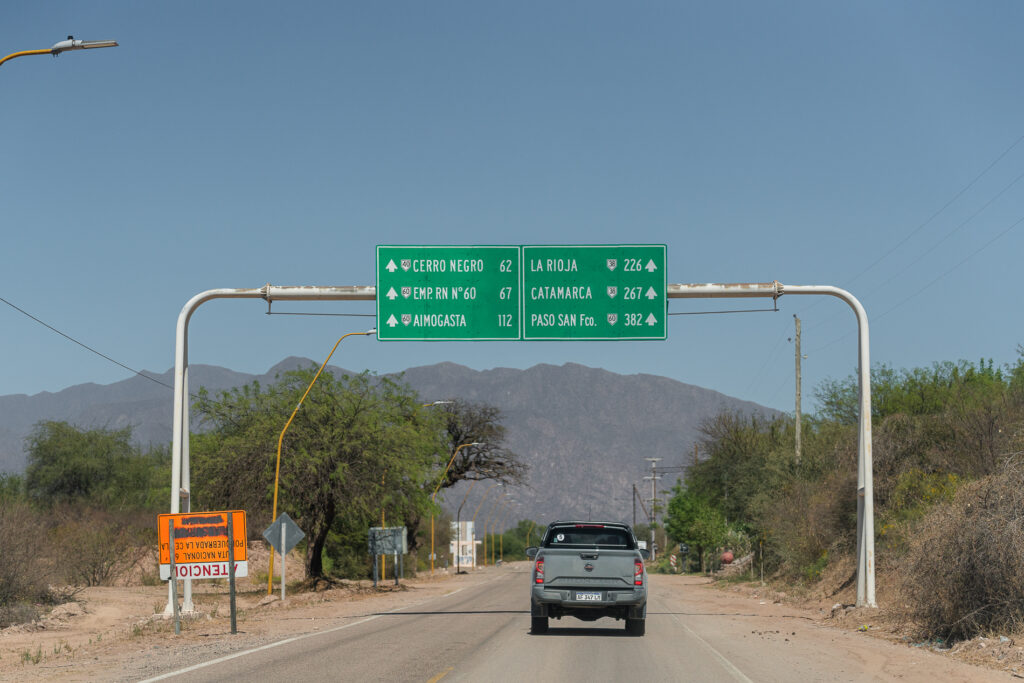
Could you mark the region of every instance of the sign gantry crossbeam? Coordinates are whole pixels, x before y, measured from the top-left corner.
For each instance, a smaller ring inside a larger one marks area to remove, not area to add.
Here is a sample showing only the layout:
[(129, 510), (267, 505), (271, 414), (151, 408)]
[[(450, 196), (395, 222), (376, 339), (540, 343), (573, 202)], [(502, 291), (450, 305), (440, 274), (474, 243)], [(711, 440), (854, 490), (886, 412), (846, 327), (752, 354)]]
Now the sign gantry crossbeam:
[[(767, 283), (751, 283), (667, 284), (665, 298), (778, 298), (783, 295), (823, 295), (836, 297), (846, 302), (854, 311), (858, 325), (858, 373), (859, 395), (858, 471), (857, 499), (858, 515), (857, 605), (875, 607), (875, 581), (873, 497), (871, 439), (870, 359), (868, 323), (866, 312), (858, 300), (849, 292), (833, 286), (794, 286), (775, 281)], [(279, 287), (268, 284), (262, 287), (251, 289), (213, 289), (197, 294), (186, 303), (179, 315), (176, 330), (171, 512), (179, 513), (184, 499), (187, 512), (190, 481), (188, 450), (188, 324), (192, 315), (201, 304), (217, 298), (239, 298), (262, 299), (268, 302), (277, 300), (366, 301), (377, 300), (377, 289), (373, 286), (305, 287)], [(191, 611), (190, 583), (186, 582), (184, 611)]]

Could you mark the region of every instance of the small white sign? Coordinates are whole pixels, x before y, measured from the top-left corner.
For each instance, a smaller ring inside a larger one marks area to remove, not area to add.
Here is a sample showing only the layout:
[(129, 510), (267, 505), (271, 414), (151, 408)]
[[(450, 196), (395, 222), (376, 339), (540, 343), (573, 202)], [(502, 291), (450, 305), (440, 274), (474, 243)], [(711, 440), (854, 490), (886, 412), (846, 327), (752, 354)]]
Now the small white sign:
[[(177, 579), (212, 579), (229, 578), (228, 562), (212, 562), (208, 563), (197, 563), (175, 564)], [(240, 561), (235, 563), (235, 578), (248, 576), (248, 561)], [(170, 579), (170, 564), (160, 564), (160, 579), (165, 581)]]

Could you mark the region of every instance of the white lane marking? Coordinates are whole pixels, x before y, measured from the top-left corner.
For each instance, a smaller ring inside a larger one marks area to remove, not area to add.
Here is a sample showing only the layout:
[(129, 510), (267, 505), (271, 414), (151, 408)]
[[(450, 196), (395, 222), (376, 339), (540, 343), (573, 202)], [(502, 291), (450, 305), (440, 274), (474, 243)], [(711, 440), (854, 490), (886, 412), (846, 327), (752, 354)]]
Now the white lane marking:
[(670, 615), (682, 628), (694, 638), (718, 659), (719, 663), (738, 680), (747, 683), (754, 683), (733, 664), (729, 660), (682, 621), (674, 613)]
[[(311, 637), (327, 634), (368, 622), (386, 614), (397, 612), (416, 605), (406, 605), (408, 606), (393, 609), (383, 613), (373, 615), (359, 621), (346, 624), (321, 631), (313, 632), (293, 637), (241, 652), (236, 653), (143, 680), (138, 683), (150, 683), (170, 678), (237, 658), (301, 640)], [(442, 599), (456, 594), (470, 586), (464, 586), (437, 598)], [(489, 583), (500, 576), (480, 583)]]

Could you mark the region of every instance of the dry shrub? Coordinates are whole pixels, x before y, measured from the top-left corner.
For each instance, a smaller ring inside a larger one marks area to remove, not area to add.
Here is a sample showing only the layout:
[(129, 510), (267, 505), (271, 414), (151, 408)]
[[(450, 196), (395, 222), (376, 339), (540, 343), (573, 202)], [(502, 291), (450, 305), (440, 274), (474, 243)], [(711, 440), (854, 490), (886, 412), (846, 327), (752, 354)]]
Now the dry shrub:
[(829, 555), (837, 551), (842, 552), (852, 546), (856, 530), (856, 495), (855, 476), (847, 472), (834, 472), (815, 482), (800, 480), (791, 481), (782, 493), (762, 496), (758, 503), (759, 515), (769, 532), (766, 549), (775, 556), (772, 563), (788, 575), (816, 579), (827, 564)]
[(48, 602), (50, 597), (47, 580), (47, 568), (44, 552), (45, 524), (28, 504), (18, 501), (0, 500), (0, 628), (19, 622), (32, 620), (36, 615), (35, 604)]
[(90, 586), (113, 585), (129, 574), (143, 559), (152, 546), (144, 541), (149, 530), (148, 517), (132, 513), (117, 513), (100, 509), (77, 507), (62, 508), (55, 513), (59, 521), (52, 536), (55, 547), (61, 549), (64, 560), (59, 563), (67, 582), (76, 586)]
[(923, 637), (960, 640), (991, 632), (1008, 632), (1024, 626), (1024, 466), (1019, 459), (1010, 459), (997, 473), (961, 487), (950, 503), (937, 505), (921, 522), (912, 536), (900, 587), (901, 607), (906, 617), (920, 628)]

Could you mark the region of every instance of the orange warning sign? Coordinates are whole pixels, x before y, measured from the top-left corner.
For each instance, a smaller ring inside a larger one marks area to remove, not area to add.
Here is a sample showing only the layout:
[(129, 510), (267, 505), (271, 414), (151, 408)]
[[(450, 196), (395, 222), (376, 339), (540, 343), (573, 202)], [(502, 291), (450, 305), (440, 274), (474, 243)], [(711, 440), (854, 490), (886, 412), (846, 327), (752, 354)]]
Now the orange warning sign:
[(168, 520), (174, 520), (175, 546), (175, 564), (210, 563), (226, 563), (228, 559), (228, 514), (232, 515), (234, 546), (234, 559), (236, 563), (247, 561), (246, 551), (247, 547), (246, 513), (242, 510), (173, 514), (158, 514), (159, 561), (161, 565), (169, 565), (170, 561)]

